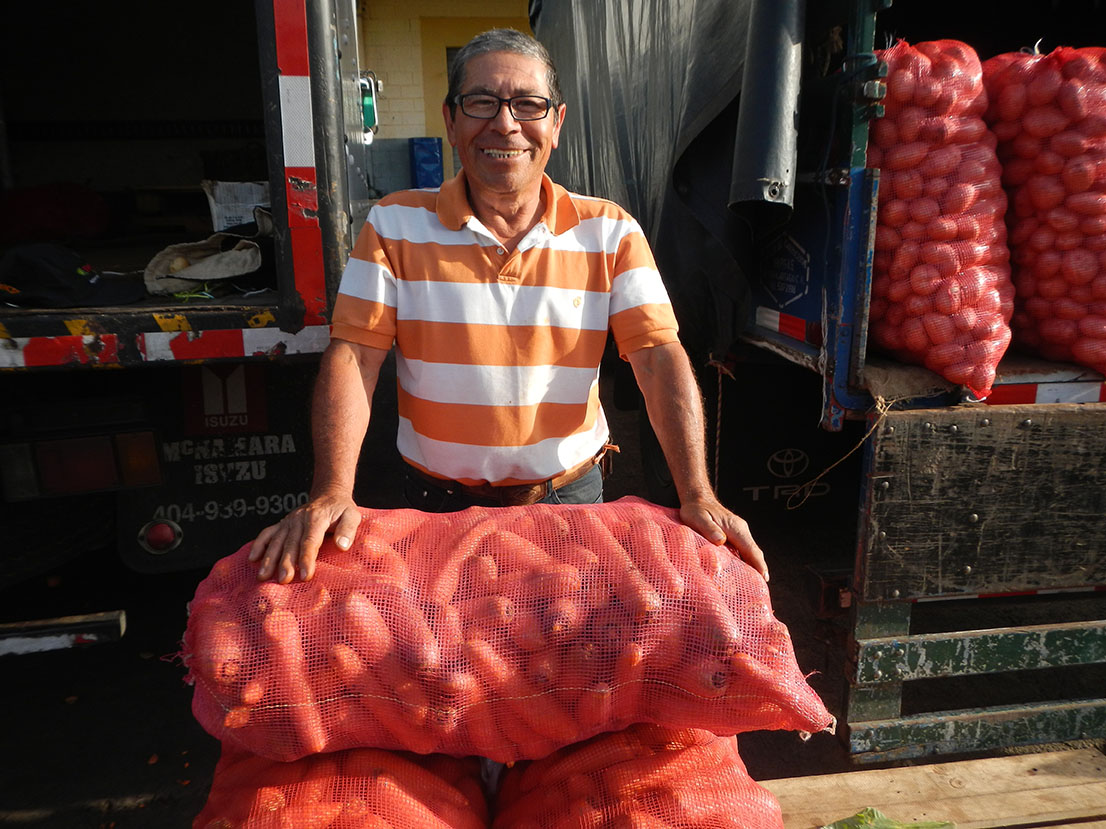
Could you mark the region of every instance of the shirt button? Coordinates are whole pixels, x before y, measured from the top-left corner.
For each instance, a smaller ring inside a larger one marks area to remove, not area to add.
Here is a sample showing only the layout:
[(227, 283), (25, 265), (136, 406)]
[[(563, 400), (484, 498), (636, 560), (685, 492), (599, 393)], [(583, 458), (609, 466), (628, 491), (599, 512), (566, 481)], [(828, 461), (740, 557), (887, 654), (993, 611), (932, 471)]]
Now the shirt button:
[(501, 254), (500, 255), (504, 254), (504, 248), (500, 247), (496, 249), (497, 254)]

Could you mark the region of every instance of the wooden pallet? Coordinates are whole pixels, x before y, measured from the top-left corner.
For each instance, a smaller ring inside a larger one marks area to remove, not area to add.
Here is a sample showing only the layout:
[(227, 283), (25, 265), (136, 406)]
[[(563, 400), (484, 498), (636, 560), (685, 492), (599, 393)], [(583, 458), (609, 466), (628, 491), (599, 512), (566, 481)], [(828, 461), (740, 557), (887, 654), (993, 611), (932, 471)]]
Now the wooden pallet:
[(954, 823), (957, 829), (996, 829), (1000, 827), (1077, 827), (1081, 829), (1106, 829), (1106, 755), (1096, 749), (1086, 748), (896, 768), (878, 769), (761, 781), (778, 799), (783, 811), (785, 829), (814, 829), (857, 814), (866, 807), (875, 808), (890, 818), (903, 822), (944, 820)]

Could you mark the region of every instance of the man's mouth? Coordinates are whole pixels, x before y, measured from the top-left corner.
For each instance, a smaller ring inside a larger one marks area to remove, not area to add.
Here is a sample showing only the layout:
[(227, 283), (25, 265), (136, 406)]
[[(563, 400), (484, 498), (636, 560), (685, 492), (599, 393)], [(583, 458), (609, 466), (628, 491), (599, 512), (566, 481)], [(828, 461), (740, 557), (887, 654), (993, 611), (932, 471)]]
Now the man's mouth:
[(511, 150), (494, 149), (490, 148), (485, 148), (481, 151), (490, 158), (503, 160), (518, 157), (526, 153), (526, 150), (519, 149)]

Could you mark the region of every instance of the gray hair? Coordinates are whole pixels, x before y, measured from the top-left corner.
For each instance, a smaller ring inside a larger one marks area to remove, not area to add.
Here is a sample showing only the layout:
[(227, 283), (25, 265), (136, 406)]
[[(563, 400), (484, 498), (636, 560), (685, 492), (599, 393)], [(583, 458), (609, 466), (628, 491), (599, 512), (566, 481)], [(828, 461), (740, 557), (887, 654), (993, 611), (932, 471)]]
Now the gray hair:
[(456, 115), (456, 98), (461, 92), (468, 62), (475, 57), (492, 52), (508, 52), (537, 60), (545, 66), (547, 86), (556, 118), (556, 110), (563, 101), (556, 69), (549, 52), (539, 41), (520, 31), (508, 28), (499, 28), (486, 31), (476, 36), (458, 51), (449, 68), (448, 81), (448, 90), (445, 102), (452, 115)]

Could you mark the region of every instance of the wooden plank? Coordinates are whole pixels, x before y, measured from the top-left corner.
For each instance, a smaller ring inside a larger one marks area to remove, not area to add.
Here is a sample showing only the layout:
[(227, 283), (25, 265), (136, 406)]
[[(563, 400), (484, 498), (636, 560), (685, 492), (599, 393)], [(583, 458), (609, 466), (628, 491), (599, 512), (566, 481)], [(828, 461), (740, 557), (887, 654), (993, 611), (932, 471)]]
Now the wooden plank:
[(900, 822), (951, 820), (958, 829), (987, 829), (1033, 825), (1061, 826), (1071, 821), (1084, 828), (1094, 819), (1106, 820), (1106, 756), (1094, 749), (1069, 750), (933, 764), (929, 765), (759, 781), (778, 798), (783, 812), (785, 829), (813, 829), (853, 815), (869, 806)]
[(78, 647), (118, 640), (123, 636), (126, 626), (125, 610), (116, 610), (80, 615), (0, 624), (0, 655), (16, 655)]
[(933, 754), (949, 754), (1011, 746), (1021, 746), (1093, 738), (1106, 736), (1106, 698), (1074, 701), (1036, 703), (918, 714), (890, 719), (848, 723), (850, 750), (858, 761), (879, 762)]
[(904, 637), (881, 637), (857, 641), (858, 653), (854, 682), (867, 683), (890, 679), (901, 681), (922, 678), (972, 675), (995, 672), (1106, 662), (1106, 620), (1089, 621), (927, 634)]
[(1106, 476), (1106, 403), (1077, 404), (968, 406), (888, 412), (873, 434), (869, 463), (855, 583), (861, 600), (872, 601), (1106, 585)]

